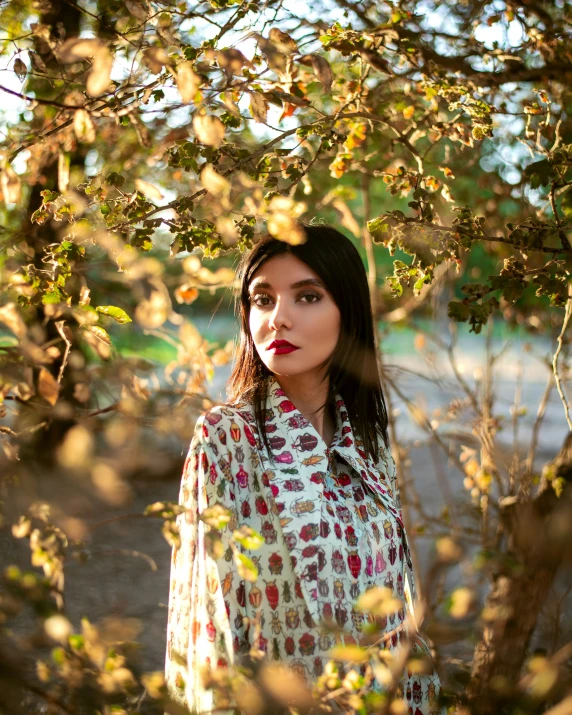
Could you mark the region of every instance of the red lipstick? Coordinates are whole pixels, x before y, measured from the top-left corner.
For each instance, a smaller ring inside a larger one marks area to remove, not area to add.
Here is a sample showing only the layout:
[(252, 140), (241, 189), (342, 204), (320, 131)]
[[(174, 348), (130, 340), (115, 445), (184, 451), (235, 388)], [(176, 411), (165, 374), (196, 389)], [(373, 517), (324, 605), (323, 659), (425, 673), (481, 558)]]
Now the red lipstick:
[(273, 340), (270, 344), (266, 349), (272, 351), (275, 355), (279, 355), (291, 353), (299, 348), (285, 340)]

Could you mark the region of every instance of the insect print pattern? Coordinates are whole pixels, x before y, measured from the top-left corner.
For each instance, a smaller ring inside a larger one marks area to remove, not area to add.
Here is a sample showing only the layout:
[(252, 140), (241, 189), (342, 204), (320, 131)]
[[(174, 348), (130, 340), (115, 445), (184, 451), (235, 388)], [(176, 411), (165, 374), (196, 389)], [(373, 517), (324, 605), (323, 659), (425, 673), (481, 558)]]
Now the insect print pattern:
[[(336, 431), (329, 449), (313, 427), (290, 402), (274, 378), (270, 379), (265, 415), (267, 434), (272, 437), (269, 452), (258, 434), (252, 407), (248, 403), (214, 408), (199, 418), (184, 467), (179, 500), (187, 511), (178, 518), (181, 542), (172, 555), (167, 637), (166, 680), (171, 696), (190, 709), (209, 710), (218, 706), (213, 693), (202, 688), (200, 666), (226, 667), (254, 645), (255, 619), (259, 627), (256, 645), (266, 653), (267, 659), (284, 661), (309, 683), (324, 668), (336, 639), (320, 630), (319, 623), (327, 620), (344, 629), (337, 641), (346, 644), (359, 643), (371, 615), (358, 612), (354, 606), (359, 595), (372, 586), (388, 586), (403, 602), (403, 607), (382, 619), (381, 626), (389, 636), (384, 646), (392, 650), (405, 638), (404, 620), (416, 599), (408, 544), (402, 518), (394, 463), (388, 450), (382, 449), (378, 460), (372, 460), (354, 437), (342, 397), (336, 396)], [(444, 712), (437, 704), (441, 684), (436, 672), (424, 676), (405, 671), (398, 688), (412, 715), (435, 715)], [(254, 584), (238, 577), (229, 541), (233, 530), (247, 524), (261, 534), (265, 543), (255, 551), (239, 548), (256, 561), (260, 576)], [(231, 520), (221, 532), (223, 557), (215, 562), (206, 549), (205, 537), (209, 529), (197, 516), (205, 509), (219, 502), (231, 511)], [(429, 648), (417, 631), (412, 635), (413, 649), (429, 655)], [(373, 688), (383, 691), (383, 686), (374, 680)]]

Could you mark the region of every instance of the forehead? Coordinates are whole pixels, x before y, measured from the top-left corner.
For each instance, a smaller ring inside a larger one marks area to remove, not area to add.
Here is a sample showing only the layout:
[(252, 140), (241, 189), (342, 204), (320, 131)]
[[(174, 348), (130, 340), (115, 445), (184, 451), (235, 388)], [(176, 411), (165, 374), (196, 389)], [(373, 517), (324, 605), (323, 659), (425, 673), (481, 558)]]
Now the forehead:
[(266, 283), (275, 288), (288, 287), (292, 284), (301, 280), (310, 279), (320, 280), (319, 276), (306, 264), (292, 254), (286, 253), (271, 258), (258, 268), (252, 277), (250, 284), (252, 287), (260, 283)]

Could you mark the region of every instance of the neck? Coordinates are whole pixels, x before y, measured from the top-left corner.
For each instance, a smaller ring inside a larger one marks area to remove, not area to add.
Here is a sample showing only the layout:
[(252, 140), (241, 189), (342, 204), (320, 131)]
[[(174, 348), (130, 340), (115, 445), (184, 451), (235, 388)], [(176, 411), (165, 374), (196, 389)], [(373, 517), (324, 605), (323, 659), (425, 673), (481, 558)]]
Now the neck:
[(276, 380), (288, 398), (312, 425), (328, 446), (331, 442), (335, 431), (335, 422), (327, 403), (330, 382), (328, 378), (322, 382), (314, 376), (305, 375), (297, 376), (274, 375)]

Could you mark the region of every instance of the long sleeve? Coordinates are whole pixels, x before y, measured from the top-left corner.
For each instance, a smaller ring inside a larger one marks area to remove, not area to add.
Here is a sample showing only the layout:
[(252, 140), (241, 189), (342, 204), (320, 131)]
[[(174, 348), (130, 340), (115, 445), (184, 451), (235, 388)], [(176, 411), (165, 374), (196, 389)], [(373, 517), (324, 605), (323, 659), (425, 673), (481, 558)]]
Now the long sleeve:
[[(167, 634), (166, 679), (171, 697), (191, 710), (199, 712), (211, 710), (215, 707), (212, 691), (204, 691), (200, 669), (204, 666), (221, 667), (234, 663), (234, 652), (240, 648), (244, 629), (240, 618), (245, 615), (243, 598), (244, 584), (237, 574), (230, 546), (230, 538), (237, 524), (232, 477), (228, 468), (231, 457), (224, 446), (225, 440), (202, 416), (197, 423), (182, 475), (179, 502), (187, 510), (177, 518), (180, 535), (180, 545), (173, 548), (172, 556)], [(198, 518), (204, 510), (218, 503), (231, 510), (231, 519), (221, 532), (223, 556), (216, 561), (209, 553), (206, 544), (211, 527)], [(229, 614), (233, 616), (233, 626), (229, 621)]]
[[(381, 452), (381, 457), (378, 462), (378, 467), (386, 475), (388, 484), (391, 490), (394, 504), (402, 524), (404, 524), (403, 519), (400, 490), (398, 481), (395, 461), (389, 448), (383, 448)], [(405, 599), (408, 604), (411, 611), (414, 612), (415, 605), (417, 598), (417, 594), (413, 569), (409, 552), (409, 541), (403, 525), (403, 544), (406, 550), (405, 559), (406, 566), (404, 576), (404, 591)]]

